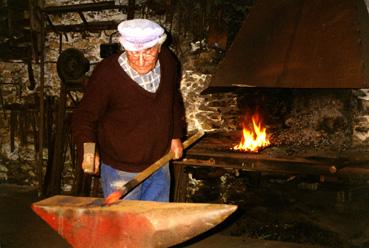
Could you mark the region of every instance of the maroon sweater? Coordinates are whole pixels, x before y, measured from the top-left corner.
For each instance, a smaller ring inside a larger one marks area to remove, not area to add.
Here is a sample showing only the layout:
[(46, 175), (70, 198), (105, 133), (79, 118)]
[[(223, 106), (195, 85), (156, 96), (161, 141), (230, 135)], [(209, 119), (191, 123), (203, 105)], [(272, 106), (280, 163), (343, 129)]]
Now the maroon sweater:
[(156, 93), (151, 93), (142, 88), (127, 75), (118, 63), (118, 55), (111, 56), (97, 64), (89, 80), (86, 90), (78, 108), (74, 111), (72, 121), (72, 129), (73, 139), (76, 144), (80, 163), (82, 162), (84, 142), (94, 142), (98, 143), (101, 161), (117, 169), (130, 172), (139, 172), (146, 168), (166, 153), (170, 148), (170, 143), (173, 138), (181, 138), (184, 134), (185, 130), (184, 111), (179, 90), (180, 75), (178, 62), (169, 49), (163, 47), (159, 55), (161, 70), (161, 78), (160, 85)]

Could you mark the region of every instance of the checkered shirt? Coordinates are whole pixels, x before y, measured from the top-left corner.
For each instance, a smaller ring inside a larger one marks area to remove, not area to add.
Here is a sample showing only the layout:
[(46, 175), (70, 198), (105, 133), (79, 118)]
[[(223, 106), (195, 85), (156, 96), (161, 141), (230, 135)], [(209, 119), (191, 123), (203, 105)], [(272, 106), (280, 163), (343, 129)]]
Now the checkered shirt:
[(123, 69), (130, 77), (133, 80), (140, 86), (146, 90), (152, 93), (156, 92), (159, 86), (160, 82), (160, 65), (159, 60), (158, 60), (154, 69), (146, 74), (142, 75), (138, 74), (128, 63), (128, 59), (126, 53), (124, 52), (119, 56), (118, 61), (120, 65)]

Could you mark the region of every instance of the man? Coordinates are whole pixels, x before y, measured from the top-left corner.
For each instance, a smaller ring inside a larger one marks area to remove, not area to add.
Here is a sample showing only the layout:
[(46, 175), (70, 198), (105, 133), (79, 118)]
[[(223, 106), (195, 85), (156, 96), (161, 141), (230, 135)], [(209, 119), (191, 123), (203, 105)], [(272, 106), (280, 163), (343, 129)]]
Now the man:
[[(183, 148), (181, 140), (185, 131), (184, 113), (181, 96), (179, 89), (180, 75), (178, 63), (173, 53), (167, 48), (162, 45), (166, 38), (166, 34), (161, 26), (152, 21), (144, 19), (132, 19), (118, 24), (119, 40), (125, 50), (122, 54), (110, 56), (97, 64), (89, 80), (86, 90), (78, 108), (73, 114), (72, 125), (73, 137), (77, 146), (79, 157), (84, 158), (82, 162), (82, 168), (86, 171), (88, 163), (88, 156), (83, 156), (83, 144), (90, 142), (97, 143), (97, 151), (95, 157), (95, 173), (101, 161), (100, 174), (104, 197), (106, 197), (121, 187), (139, 173), (164, 155), (171, 149), (175, 153), (175, 160), (182, 156)], [(169, 201), (170, 180), (169, 165), (167, 164), (157, 171), (122, 199), (148, 200), (155, 201)]]

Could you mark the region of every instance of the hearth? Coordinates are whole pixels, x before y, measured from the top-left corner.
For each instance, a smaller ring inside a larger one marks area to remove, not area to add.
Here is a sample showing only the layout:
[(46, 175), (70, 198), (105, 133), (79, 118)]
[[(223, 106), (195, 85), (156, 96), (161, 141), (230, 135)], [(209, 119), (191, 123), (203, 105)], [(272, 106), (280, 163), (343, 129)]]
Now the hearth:
[[(177, 185), (176, 200), (183, 201), (185, 196), (184, 191), (188, 182), (188, 178), (185, 172), (187, 167), (208, 167), (250, 172), (271, 173), (283, 175), (314, 175), (322, 181), (327, 177), (346, 175), (369, 176), (369, 146), (367, 140), (362, 141), (356, 140), (354, 127), (357, 120), (359, 105), (357, 98), (350, 89), (256, 89), (238, 91), (238, 106), (240, 118), (237, 129), (230, 131), (226, 128), (209, 132), (198, 142), (187, 150), (183, 160), (174, 162), (177, 169)], [(242, 121), (245, 115), (251, 116), (256, 113), (261, 116), (270, 144), (255, 152), (234, 150), (234, 148), (240, 141), (243, 133), (242, 129), (245, 125)]]

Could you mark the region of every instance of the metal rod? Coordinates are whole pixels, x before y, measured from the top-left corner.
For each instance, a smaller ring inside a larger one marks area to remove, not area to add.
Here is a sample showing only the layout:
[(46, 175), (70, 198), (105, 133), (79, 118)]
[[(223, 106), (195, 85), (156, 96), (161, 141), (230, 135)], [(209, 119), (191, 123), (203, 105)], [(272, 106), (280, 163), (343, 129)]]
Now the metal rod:
[(135, 10), (135, 0), (128, 0), (127, 15), (127, 19), (129, 20), (134, 18)]
[(77, 32), (92, 31), (111, 30), (115, 30), (118, 24), (117, 22), (111, 21), (104, 21), (100, 22), (89, 22), (87, 27), (85, 23), (72, 25), (50, 25), (46, 27), (47, 31), (52, 31), (57, 33), (60, 32)]
[(44, 93), (45, 71), (44, 65), (45, 53), (45, 36), (44, 23), (44, 19), (43, 15), (41, 15), (41, 19), (40, 32), (41, 36), (40, 49), (40, 74), (39, 97), (39, 129), (38, 144), (39, 142), (38, 151), (38, 156), (36, 157), (37, 165), (38, 165), (36, 171), (37, 170), (39, 192), (42, 192), (43, 178), (43, 173), (42, 175), (43, 167), (43, 149), (44, 127)]
[(124, 5), (115, 5), (114, 1), (104, 1), (106, 2), (93, 3), (81, 4), (61, 6), (53, 6), (47, 7), (43, 9), (43, 12), (50, 14), (66, 13), (70, 12), (89, 11), (95, 11), (113, 9), (122, 9), (127, 7)]

